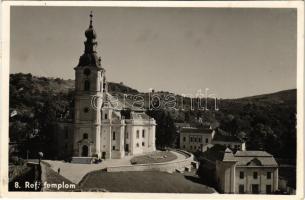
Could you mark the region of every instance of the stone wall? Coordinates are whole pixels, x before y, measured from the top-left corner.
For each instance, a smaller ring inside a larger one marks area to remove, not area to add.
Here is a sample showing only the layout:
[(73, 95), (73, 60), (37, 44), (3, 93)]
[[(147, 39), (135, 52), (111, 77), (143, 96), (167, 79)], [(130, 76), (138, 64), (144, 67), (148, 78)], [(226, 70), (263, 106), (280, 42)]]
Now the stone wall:
[(196, 169), (198, 165), (196, 161), (194, 161), (194, 157), (193, 154), (184, 151), (178, 150), (176, 151), (179, 153), (181, 153), (187, 156), (185, 159), (181, 160), (176, 160), (168, 162), (160, 163), (139, 164), (135, 165), (129, 165), (119, 166), (109, 167), (107, 168), (107, 172), (111, 172), (132, 171), (158, 171), (167, 172), (171, 173), (176, 171), (180, 171), (182, 172), (186, 170), (190, 170), (191, 168), (196, 167)]

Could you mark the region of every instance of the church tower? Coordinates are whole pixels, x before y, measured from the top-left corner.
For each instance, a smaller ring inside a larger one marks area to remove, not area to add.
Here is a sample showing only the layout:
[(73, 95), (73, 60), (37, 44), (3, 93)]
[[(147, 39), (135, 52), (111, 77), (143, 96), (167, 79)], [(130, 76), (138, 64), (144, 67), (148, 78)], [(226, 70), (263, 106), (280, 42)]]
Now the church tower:
[(90, 157), (94, 156), (101, 157), (100, 147), (101, 123), (101, 107), (106, 90), (105, 75), (105, 71), (101, 64), (101, 58), (97, 54), (96, 50), (97, 44), (96, 39), (97, 37), (92, 23), (92, 11), (90, 14), (90, 23), (89, 27), (85, 32), (86, 40), (84, 44), (85, 47), (83, 55), (81, 55), (78, 65), (74, 68), (75, 72), (75, 107), (74, 130), (73, 157)]

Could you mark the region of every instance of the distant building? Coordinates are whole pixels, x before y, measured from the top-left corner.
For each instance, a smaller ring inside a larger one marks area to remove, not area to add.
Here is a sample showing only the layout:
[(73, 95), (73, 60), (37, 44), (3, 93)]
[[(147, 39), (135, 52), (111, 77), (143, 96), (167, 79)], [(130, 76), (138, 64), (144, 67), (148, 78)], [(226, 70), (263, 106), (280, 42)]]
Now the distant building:
[(193, 152), (198, 151), (202, 151), (203, 147), (206, 145), (211, 143), (215, 133), (215, 131), (209, 127), (210, 128), (201, 128), (189, 127), (185, 127), (180, 129), (180, 148), (187, 151)]
[(222, 145), (228, 147), (233, 150), (242, 150), (242, 151), (246, 150), (246, 146), (244, 141), (239, 138), (240, 137), (230, 135), (224, 131), (220, 129), (218, 129), (217, 128), (216, 133), (213, 138), (211, 143), (215, 145), (216, 144)]
[(264, 151), (238, 151), (234, 154), (229, 148), (226, 148), (221, 159), (216, 160), (216, 180), (218, 187), (219, 191), (223, 193), (237, 193), (242, 194), (246, 193), (259, 194), (271, 194), (278, 190), (278, 165), (276, 161), (272, 155)]
[(204, 126), (200, 127), (193, 127), (189, 124), (185, 123), (177, 123), (176, 126), (178, 129), (180, 141), (180, 145), (179, 145), (181, 149), (192, 152), (201, 151), (205, 151), (212, 146), (217, 144), (225, 146), (230, 148), (235, 151), (238, 150), (246, 150), (246, 147), (245, 142), (240, 139), (236, 136), (232, 136), (230, 135), (226, 132), (218, 128), (217, 129), (213, 129), (210, 125), (205, 124)]

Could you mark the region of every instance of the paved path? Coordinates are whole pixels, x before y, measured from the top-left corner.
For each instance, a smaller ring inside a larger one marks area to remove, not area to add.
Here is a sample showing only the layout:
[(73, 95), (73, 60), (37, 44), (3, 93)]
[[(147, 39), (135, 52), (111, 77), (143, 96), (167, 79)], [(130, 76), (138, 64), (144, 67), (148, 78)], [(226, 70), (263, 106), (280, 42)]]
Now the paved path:
[[(130, 161), (133, 156), (128, 156), (121, 159), (111, 159), (102, 161), (102, 163), (96, 164), (82, 164), (70, 163), (62, 161), (46, 160), (43, 161), (47, 163), (48, 163), (52, 169), (56, 172), (58, 171), (58, 168), (60, 168), (60, 174), (71, 181), (72, 182), (78, 184), (86, 174), (92, 171), (104, 169), (111, 166), (113, 167), (131, 165)], [(170, 151), (177, 156), (176, 162), (177, 161), (183, 160), (187, 157), (186, 156), (177, 152), (173, 151)]]
[(178, 161), (183, 160), (187, 157), (186, 156), (182, 154), (175, 151), (171, 151), (171, 153), (175, 154), (177, 157), (178, 158), (174, 161)]
[(105, 160), (101, 163), (97, 164), (82, 164), (70, 163), (62, 161), (46, 160), (43, 161), (47, 163), (48, 163), (55, 172), (57, 172), (58, 168), (60, 168), (60, 174), (74, 183), (79, 183), (84, 176), (89, 172), (103, 169), (109, 166), (113, 166), (130, 165), (130, 161), (131, 157), (125, 157), (121, 159), (115, 159)]

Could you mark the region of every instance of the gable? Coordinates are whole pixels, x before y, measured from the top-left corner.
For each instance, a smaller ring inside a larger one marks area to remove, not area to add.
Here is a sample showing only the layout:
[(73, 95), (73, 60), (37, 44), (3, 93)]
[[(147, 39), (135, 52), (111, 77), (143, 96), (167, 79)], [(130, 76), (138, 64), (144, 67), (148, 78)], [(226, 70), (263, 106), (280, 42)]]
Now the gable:
[(247, 163), (247, 166), (262, 166), (262, 163), (259, 159), (255, 158), (251, 160)]

